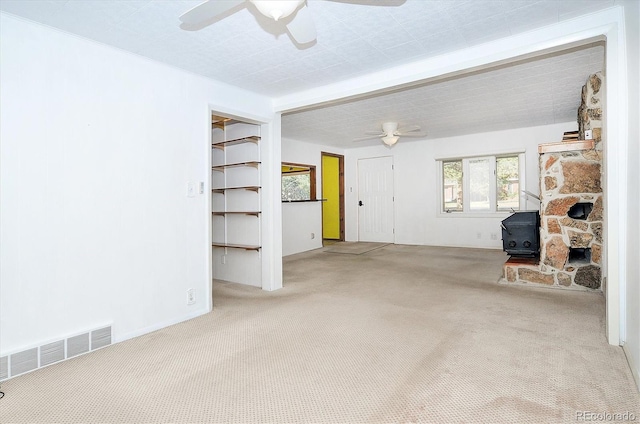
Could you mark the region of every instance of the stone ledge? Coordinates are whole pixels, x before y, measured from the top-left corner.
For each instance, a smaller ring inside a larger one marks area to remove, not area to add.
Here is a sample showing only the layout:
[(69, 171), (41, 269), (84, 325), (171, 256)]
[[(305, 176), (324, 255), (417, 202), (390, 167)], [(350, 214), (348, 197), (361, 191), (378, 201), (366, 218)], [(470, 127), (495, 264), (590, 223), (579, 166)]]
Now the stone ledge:
[(595, 144), (594, 140), (579, 140), (575, 141), (566, 141), (540, 144), (538, 147), (538, 153), (542, 153), (563, 152), (569, 151), (590, 150), (594, 148)]
[(512, 282), (508, 281), (505, 277), (500, 277), (496, 283), (507, 286), (515, 286), (526, 287), (536, 289), (564, 290), (572, 291), (576, 291), (586, 293), (592, 293), (598, 295), (603, 295), (602, 290), (591, 289), (581, 286), (574, 284), (570, 286), (556, 285), (550, 285), (535, 283), (528, 282), (523, 280), (519, 280)]

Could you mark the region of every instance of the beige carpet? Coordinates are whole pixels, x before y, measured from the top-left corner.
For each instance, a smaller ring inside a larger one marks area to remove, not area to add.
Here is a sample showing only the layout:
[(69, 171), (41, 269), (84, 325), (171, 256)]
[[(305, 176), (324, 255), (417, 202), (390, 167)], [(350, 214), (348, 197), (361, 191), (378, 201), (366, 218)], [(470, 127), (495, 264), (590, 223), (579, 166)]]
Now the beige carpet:
[(338, 242), (325, 248), (324, 251), (328, 253), (353, 254), (358, 255), (366, 253), (371, 251), (385, 246), (390, 243), (366, 242)]
[(445, 423), (575, 423), (578, 412), (632, 413), (640, 417), (639, 398), (621, 348), (607, 345), (604, 333), (604, 304), (602, 294), (508, 286), (496, 284), (505, 255), (497, 251), (389, 245), (362, 255), (327, 255), (321, 249), (285, 258), (285, 289), (270, 293), (242, 285), (215, 283), (214, 295), (215, 309), (211, 314), (3, 382), (4, 399), (0, 399), (0, 422), (129, 423), (164, 422), (187, 423), (397, 423), (412, 422)]

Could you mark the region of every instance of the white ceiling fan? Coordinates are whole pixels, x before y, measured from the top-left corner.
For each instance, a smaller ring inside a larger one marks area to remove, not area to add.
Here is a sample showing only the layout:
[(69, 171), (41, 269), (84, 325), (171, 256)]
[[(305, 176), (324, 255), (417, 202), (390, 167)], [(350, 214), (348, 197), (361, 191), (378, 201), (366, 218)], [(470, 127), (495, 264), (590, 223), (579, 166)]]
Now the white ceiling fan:
[(407, 137), (423, 137), (427, 134), (420, 132), (421, 128), (417, 125), (402, 128), (398, 128), (398, 122), (386, 122), (382, 124), (382, 131), (366, 131), (365, 134), (369, 134), (369, 136), (360, 138), (353, 139), (354, 142), (367, 140), (376, 138), (380, 138), (387, 146), (391, 147), (399, 140), (400, 136)]
[[(305, 44), (313, 42), (317, 37), (316, 29), (311, 14), (308, 10), (306, 0), (208, 0), (183, 14), (179, 18), (182, 22), (181, 28), (188, 30), (199, 30), (220, 20), (236, 12), (246, 6), (255, 7), (259, 13), (276, 21), (285, 26), (291, 37), (297, 44)], [(407, 0), (327, 0), (336, 2), (365, 5), (398, 6)]]

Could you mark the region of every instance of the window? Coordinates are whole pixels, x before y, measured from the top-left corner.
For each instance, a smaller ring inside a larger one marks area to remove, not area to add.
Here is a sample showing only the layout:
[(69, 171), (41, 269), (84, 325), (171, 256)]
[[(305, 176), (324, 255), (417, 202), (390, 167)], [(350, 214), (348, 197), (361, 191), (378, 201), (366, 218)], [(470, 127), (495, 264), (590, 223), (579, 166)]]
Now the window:
[(520, 209), (522, 178), (521, 168), (524, 161), (524, 154), (512, 154), (506, 155), (464, 158), (440, 161), (442, 177), (442, 211), (448, 213), (456, 212), (487, 213), (516, 210)]
[(451, 161), (443, 162), (444, 190), (444, 211), (463, 211), (462, 194), (462, 160), (458, 160), (456, 161)]
[(315, 184), (316, 186), (315, 166), (289, 163), (282, 163), (282, 184), (281, 193), (282, 201), (304, 201), (315, 200), (316, 196)]
[(497, 192), (497, 209), (501, 211), (504, 210), (520, 210), (520, 189), (519, 156), (510, 156), (508, 157), (500, 157), (496, 158)]

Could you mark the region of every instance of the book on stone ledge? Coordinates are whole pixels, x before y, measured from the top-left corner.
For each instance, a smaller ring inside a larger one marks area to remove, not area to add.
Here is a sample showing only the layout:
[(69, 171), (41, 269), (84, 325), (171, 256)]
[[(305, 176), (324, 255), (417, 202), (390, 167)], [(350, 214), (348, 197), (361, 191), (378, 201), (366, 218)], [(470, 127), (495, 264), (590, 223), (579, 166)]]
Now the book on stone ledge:
[(574, 141), (579, 139), (579, 131), (571, 131), (569, 132), (564, 132), (564, 133), (562, 141)]

